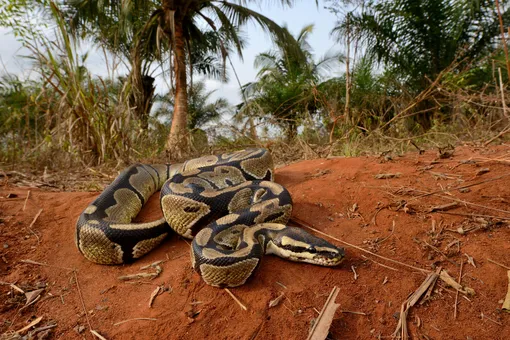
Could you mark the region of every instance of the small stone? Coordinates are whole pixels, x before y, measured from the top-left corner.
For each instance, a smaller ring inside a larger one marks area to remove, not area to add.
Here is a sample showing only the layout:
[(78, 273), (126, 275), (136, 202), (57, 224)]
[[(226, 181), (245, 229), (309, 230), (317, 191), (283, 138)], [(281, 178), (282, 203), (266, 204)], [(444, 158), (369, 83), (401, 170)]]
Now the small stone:
[(5, 249), (9, 248), (9, 246), (6, 242), (5, 244), (4, 242), (3, 247)]
[(73, 329), (79, 334), (80, 334), (84, 332), (85, 331), (85, 327), (82, 325), (78, 325)]

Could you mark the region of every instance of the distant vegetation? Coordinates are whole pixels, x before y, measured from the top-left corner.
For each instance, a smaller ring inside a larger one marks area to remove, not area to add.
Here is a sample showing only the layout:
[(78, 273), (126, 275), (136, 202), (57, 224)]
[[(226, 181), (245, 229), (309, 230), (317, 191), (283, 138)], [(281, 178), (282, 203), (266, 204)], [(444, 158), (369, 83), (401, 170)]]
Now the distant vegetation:
[[(510, 128), (510, 116), (506, 91), (510, 73), (507, 45), (509, 39), (510, 7), (497, 1), (403, 1), (352, 1), (328, 0), (317, 3), (336, 15), (337, 20), (331, 33), (337, 43), (326, 56), (315, 56), (310, 43), (313, 24), (305, 26), (298, 32), (292, 32), (248, 6), (259, 1), (170, 1), (14, 0), (0, 4), (0, 25), (9, 29), (29, 52), (32, 76), (24, 78), (5, 69), (0, 72), (0, 164), (13, 166), (20, 163), (53, 168), (110, 163), (114, 165), (146, 159), (179, 159), (219, 150), (255, 145), (270, 147), (292, 158), (308, 153), (319, 155), (335, 154), (356, 155), (364, 151), (406, 150), (410, 145), (440, 146), (461, 141), (487, 143), (506, 136)], [(247, 84), (239, 84), (240, 103), (229, 103), (224, 99), (212, 100), (204, 79), (237, 79), (229, 58), (235, 53), (241, 55), (247, 38), (241, 32), (247, 22), (254, 22), (270, 34), (274, 47), (260, 51), (253, 66), (258, 72), (257, 79)], [(88, 53), (77, 47), (85, 42), (102, 53), (107, 61), (108, 77), (98, 77), (85, 67)], [(158, 76), (170, 84), (170, 90), (154, 88)], [(292, 6), (296, 1), (280, 0), (284, 6)]]

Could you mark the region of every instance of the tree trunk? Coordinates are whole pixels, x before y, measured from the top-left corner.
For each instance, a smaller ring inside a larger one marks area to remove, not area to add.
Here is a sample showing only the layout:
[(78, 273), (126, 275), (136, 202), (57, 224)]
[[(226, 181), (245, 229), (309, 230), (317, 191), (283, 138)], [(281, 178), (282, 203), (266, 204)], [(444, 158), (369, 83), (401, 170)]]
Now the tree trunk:
[(166, 148), (169, 156), (173, 159), (179, 159), (184, 157), (189, 151), (189, 137), (187, 129), (188, 101), (187, 96), (187, 92), (185, 42), (182, 19), (176, 16), (175, 21), (173, 54), (174, 62), (175, 85), (174, 104), (174, 109), (170, 133), (167, 139)]
[(153, 103), (154, 89), (155, 91), (154, 84), (155, 79), (147, 75), (142, 75), (142, 56), (140, 48), (140, 40), (138, 40), (137, 44), (131, 52), (132, 66), (130, 73), (130, 81), (131, 85), (129, 88), (128, 98), (130, 107), (133, 108), (134, 115), (138, 120), (142, 129), (147, 130), (148, 128), (148, 123), (150, 112)]
[(350, 38), (349, 13), (347, 19), (347, 23), (346, 44), (347, 54), (345, 62), (346, 67), (346, 71), (345, 75), (346, 83), (345, 106), (344, 111), (345, 119), (348, 124), (352, 123), (350, 115), (350, 98), (351, 88), (350, 65)]

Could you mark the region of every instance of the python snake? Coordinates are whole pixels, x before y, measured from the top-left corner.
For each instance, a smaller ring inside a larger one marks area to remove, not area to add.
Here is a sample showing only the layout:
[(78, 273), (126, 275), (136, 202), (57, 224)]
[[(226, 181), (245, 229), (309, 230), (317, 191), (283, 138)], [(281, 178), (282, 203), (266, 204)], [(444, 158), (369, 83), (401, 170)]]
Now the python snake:
[[(191, 254), (193, 266), (207, 284), (220, 287), (234, 287), (244, 284), (258, 266), (263, 254), (274, 254), (286, 259), (327, 266), (337, 265), (344, 259), (344, 250), (298, 228), (286, 226), (292, 212), (292, 202), (289, 192), (282, 186), (273, 181), (274, 166), (270, 153), (264, 149), (247, 149), (236, 152), (197, 158), (180, 164), (168, 165), (135, 164), (125, 169), (80, 215), (77, 222), (75, 242), (81, 253), (90, 261), (101, 264), (119, 264), (129, 262), (142, 256), (160, 244), (172, 230), (187, 238), (192, 238)], [(131, 223), (149, 198), (160, 189), (160, 202), (164, 217), (156, 221), (141, 223)]]

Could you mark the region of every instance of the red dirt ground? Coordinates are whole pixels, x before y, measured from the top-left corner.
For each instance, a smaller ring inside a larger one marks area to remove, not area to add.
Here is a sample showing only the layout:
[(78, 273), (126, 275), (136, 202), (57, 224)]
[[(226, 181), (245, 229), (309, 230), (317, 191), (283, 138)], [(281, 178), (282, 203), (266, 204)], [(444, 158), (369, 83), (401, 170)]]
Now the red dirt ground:
[[(396, 327), (401, 304), (425, 279), (425, 273), (371, 255), (354, 248), (346, 247), (347, 258), (339, 268), (326, 268), (290, 262), (271, 256), (266, 256), (256, 275), (246, 285), (231, 290), (248, 309), (244, 312), (225, 290), (207, 286), (191, 268), (188, 244), (175, 236), (135, 264), (119, 266), (103, 266), (90, 263), (77, 251), (74, 242), (75, 221), (83, 209), (97, 196), (99, 192), (51, 192), (6, 184), (0, 191), (0, 333), (5, 335), (22, 328), (38, 317), (44, 317), (36, 327), (55, 324), (48, 339), (92, 339), (79, 295), (74, 273), (64, 268), (74, 268), (92, 328), (108, 339), (305, 339), (313, 322), (334, 286), (341, 288), (336, 302), (340, 304), (330, 329), (329, 339), (363, 339), (391, 337)], [(457, 148), (451, 158), (439, 158), (436, 150), (399, 156), (322, 159), (301, 162), (278, 169), (276, 180), (288, 188), (294, 199), (294, 216), (325, 233), (385, 257), (427, 270), (442, 266), (457, 280), (463, 260), (462, 284), (476, 290), (475, 296), (458, 296), (457, 318), (453, 318), (456, 291), (438, 280), (429, 300), (412, 308), (407, 320), (411, 338), (419, 339), (507, 339), (510, 332), (510, 315), (501, 310), (508, 283), (506, 269), (487, 260), (510, 266), (510, 146), (504, 145), (487, 149), (468, 147)], [(153, 280), (145, 279), (134, 283), (118, 280), (119, 276), (141, 272), (140, 267), (160, 260), (161, 274)], [(44, 286), (40, 300), (23, 310), (26, 299), (12, 288), (11, 282), (27, 292)], [(157, 196), (141, 212), (140, 220), (152, 220), (161, 215)], [(445, 212), (430, 212), (432, 207), (451, 203), (458, 199), (459, 205)], [(159, 286), (168, 289), (155, 298), (152, 308), (148, 306), (151, 293)], [(278, 306), (269, 309), (267, 304), (281, 294), (285, 296)], [(397, 178), (376, 179), (375, 174), (401, 173)], [(135, 318), (151, 318), (156, 320), (132, 320), (116, 326), (117, 322)], [(20, 260), (30, 260), (49, 265), (44, 266), (25, 263)], [(40, 208), (42, 212), (31, 228), (30, 225)], [(474, 258), (475, 267), (468, 263), (466, 254)], [(455, 189), (477, 183), (467, 191)], [(422, 197), (422, 191), (438, 193)], [(31, 193), (23, 210), (28, 189)], [(473, 213), (492, 217), (473, 217)]]

